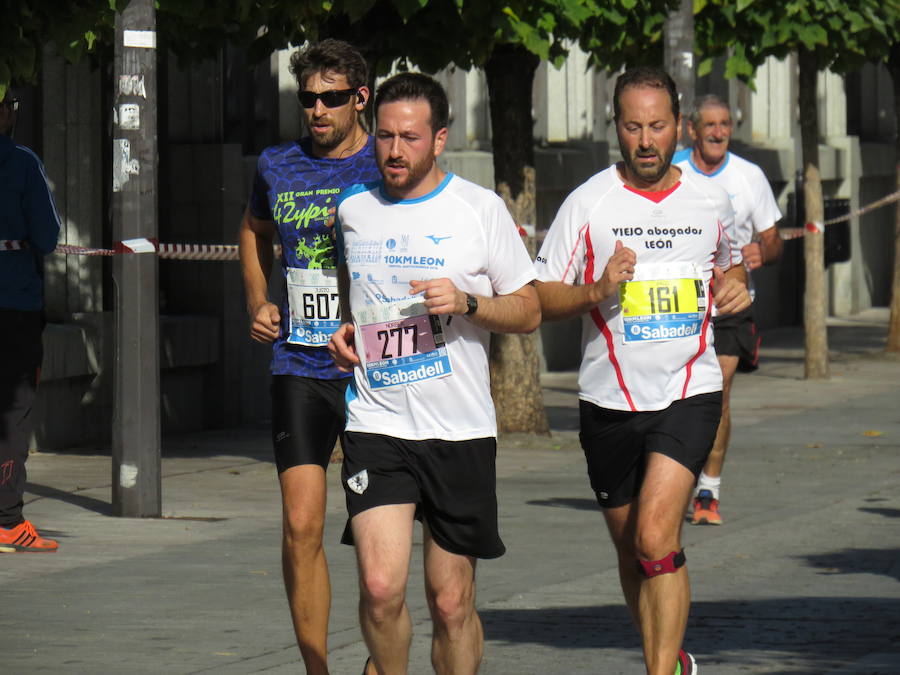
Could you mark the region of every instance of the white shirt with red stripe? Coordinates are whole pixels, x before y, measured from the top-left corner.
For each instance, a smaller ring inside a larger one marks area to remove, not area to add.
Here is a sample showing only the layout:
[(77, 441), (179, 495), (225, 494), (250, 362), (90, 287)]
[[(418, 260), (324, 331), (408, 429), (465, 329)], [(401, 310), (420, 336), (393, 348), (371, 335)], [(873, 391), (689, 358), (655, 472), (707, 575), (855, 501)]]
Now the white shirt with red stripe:
[[(712, 344), (710, 283), (714, 264), (724, 270), (741, 261), (724, 232), (733, 225), (733, 213), (727, 193), (711, 181), (683, 171), (680, 182), (665, 192), (642, 192), (624, 185), (615, 165), (591, 177), (567, 197), (552, 224), (535, 263), (538, 279), (576, 285), (593, 283), (601, 277), (618, 240), (637, 254), (636, 278), (654, 279), (670, 273), (665, 270), (697, 269), (695, 320), (686, 333), (667, 339), (664, 328), (651, 339), (633, 339), (639, 328), (627, 324), (622, 305), (625, 296), (615, 295), (583, 315), (581, 370), (579, 376), (580, 398), (603, 408), (630, 411), (662, 410), (676, 400), (722, 389), (721, 373)], [(668, 317), (650, 314), (647, 323), (655, 326), (654, 320)]]

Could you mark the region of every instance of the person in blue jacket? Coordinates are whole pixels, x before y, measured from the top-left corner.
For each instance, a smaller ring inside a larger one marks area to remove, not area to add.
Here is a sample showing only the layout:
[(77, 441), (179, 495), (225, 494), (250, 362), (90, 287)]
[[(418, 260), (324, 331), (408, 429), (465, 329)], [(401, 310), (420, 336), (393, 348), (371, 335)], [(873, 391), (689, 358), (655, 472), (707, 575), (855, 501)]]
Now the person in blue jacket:
[(60, 221), (42, 163), (31, 149), (15, 144), (12, 138), (19, 103), (9, 90), (0, 102), (0, 552), (55, 552), (59, 546), (56, 541), (41, 537), (22, 513), (29, 439), (34, 423), (32, 407), (35, 398), (43, 352), (41, 338), (44, 325), (43, 276), (43, 257), (55, 249), (60, 228)]

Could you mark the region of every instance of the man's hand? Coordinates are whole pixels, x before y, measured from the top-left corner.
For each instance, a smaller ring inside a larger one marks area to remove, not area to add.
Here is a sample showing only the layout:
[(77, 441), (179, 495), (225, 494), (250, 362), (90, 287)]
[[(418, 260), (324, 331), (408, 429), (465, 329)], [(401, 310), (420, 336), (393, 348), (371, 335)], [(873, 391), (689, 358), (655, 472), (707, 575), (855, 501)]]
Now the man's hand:
[(422, 293), (425, 305), (428, 309), (430, 314), (463, 314), (467, 311), (466, 294), (457, 288), (449, 278), (440, 278), (428, 280), (410, 280), (410, 294)]
[(615, 244), (615, 249), (613, 254), (609, 259), (600, 279), (593, 284), (594, 291), (592, 299), (596, 299), (595, 305), (618, 293), (619, 284), (633, 279), (636, 262), (636, 255), (633, 250), (624, 246), (618, 239)]
[(346, 322), (341, 324), (332, 336), (328, 344), (328, 350), (339, 369), (344, 372), (351, 372), (354, 366), (360, 364), (360, 358), (357, 356), (354, 337), (355, 333), (355, 327), (353, 323)]
[(280, 330), (280, 310), (276, 305), (270, 302), (264, 302), (251, 312), (250, 336), (254, 340), (261, 343), (271, 343), (279, 336)]
[(743, 310), (750, 306), (751, 300), (747, 285), (736, 279), (728, 277), (719, 267), (713, 267), (714, 283), (714, 300), (720, 315), (734, 314)]
[(748, 270), (754, 270), (762, 267), (765, 263), (762, 248), (758, 242), (751, 242), (741, 248), (741, 253), (744, 263)]

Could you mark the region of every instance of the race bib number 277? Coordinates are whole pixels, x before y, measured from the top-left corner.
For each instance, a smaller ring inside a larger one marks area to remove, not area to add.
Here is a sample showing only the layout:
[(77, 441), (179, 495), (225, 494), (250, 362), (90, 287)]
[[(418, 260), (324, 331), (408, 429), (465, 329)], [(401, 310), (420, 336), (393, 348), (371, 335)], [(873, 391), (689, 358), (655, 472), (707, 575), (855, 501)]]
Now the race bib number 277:
[(373, 389), (379, 389), (448, 376), (452, 371), (439, 316), (429, 314), (420, 297), (414, 297), (409, 299), (366, 308), (353, 314), (358, 328), (358, 352), (363, 353), (363, 365), (369, 386)]

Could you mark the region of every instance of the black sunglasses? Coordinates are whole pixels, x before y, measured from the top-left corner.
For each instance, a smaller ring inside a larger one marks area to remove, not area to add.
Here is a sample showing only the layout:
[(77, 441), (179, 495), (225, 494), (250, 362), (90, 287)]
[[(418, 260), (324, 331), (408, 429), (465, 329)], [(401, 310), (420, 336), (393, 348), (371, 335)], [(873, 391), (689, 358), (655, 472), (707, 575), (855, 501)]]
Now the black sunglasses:
[(0, 102), (0, 104), (10, 108), (14, 112), (18, 111), (19, 103), (19, 99), (12, 99)]
[(316, 104), (317, 100), (321, 100), (325, 107), (332, 108), (344, 105), (350, 100), (352, 96), (358, 92), (357, 88), (340, 90), (331, 90), (318, 93), (310, 91), (298, 91), (298, 98), (301, 105), (305, 108), (314, 108)]

